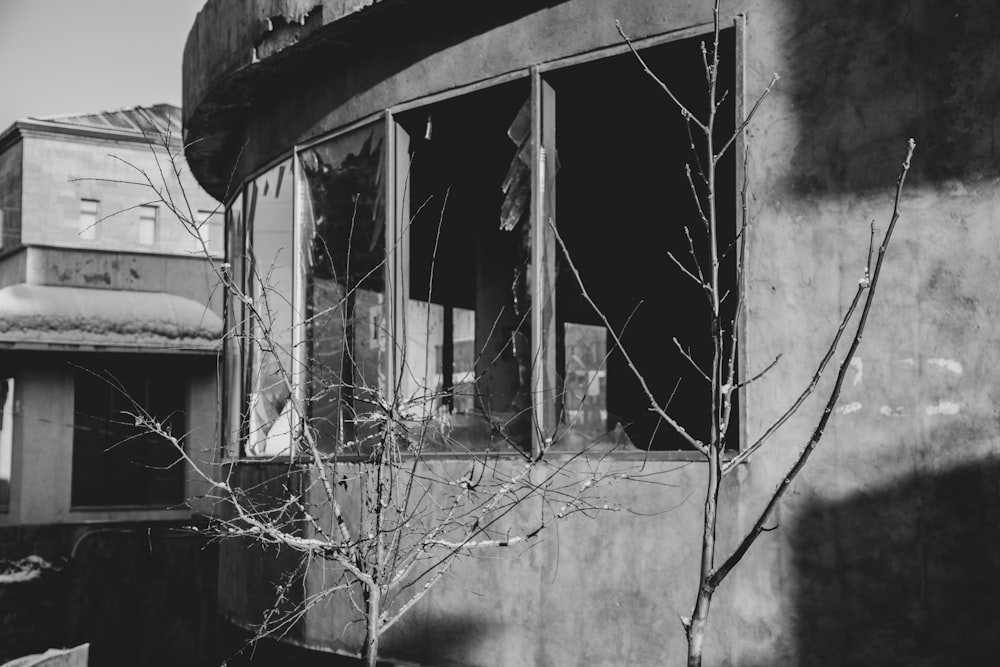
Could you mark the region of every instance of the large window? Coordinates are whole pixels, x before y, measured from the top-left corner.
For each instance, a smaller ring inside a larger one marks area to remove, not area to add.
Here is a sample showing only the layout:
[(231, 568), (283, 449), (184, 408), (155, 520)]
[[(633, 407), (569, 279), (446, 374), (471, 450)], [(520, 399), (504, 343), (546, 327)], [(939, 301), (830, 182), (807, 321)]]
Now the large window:
[[(546, 71), (421, 106), (415, 105), (297, 150), (295, 160), (277, 165), (252, 181), (229, 209), (228, 255), (235, 281), (244, 280), (250, 298), (227, 310), (232, 341), (227, 344), (228, 431), (233, 442), (242, 429), (245, 455), (294, 454), (297, 433), (315, 438), (323, 452), (364, 455), (386, 406), (391, 406), (423, 451), (490, 451), (679, 450), (686, 444), (649, 409), (649, 398), (615, 338), (619, 339), (653, 394), (697, 438), (709, 435), (710, 387), (693, 365), (711, 365), (711, 317), (703, 291), (666, 258), (668, 253), (707, 265), (710, 247), (686, 178), (687, 166), (698, 167), (690, 146), (701, 149), (670, 100), (627, 53)], [(690, 109), (703, 114), (707, 106), (700, 37), (644, 48), (643, 57)], [(717, 169), (718, 249), (724, 293), (722, 327), (730, 338), (735, 330), (736, 150), (729, 150)], [(722, 34), (718, 138), (728, 137), (736, 125), (735, 31)], [(597, 306), (584, 297), (580, 279)], [(247, 345), (234, 343), (246, 331)], [(241, 310), (250, 324), (238, 325)]]
[[(712, 368), (711, 310), (703, 290), (666, 257), (668, 252), (694, 270), (693, 246), (700, 267), (710, 267), (708, 237), (685, 173), (689, 165), (695, 179), (700, 178), (692, 144), (704, 155), (697, 129), (689, 131), (670, 99), (638, 66), (630, 53), (552, 72), (547, 78), (558, 106), (555, 113), (556, 141), (560, 168), (556, 181), (557, 228), (570, 257), (591, 297), (619, 336), (623, 347), (615, 346), (596, 310), (582, 296), (578, 281), (561, 253), (556, 257), (556, 350), (559, 379), (560, 447), (575, 449), (603, 442), (657, 450), (684, 448), (683, 440), (649, 408), (649, 398), (622, 353), (622, 347), (641, 372), (656, 401), (681, 419), (688, 432), (705, 442), (709, 438), (711, 386), (694, 367)], [(643, 58), (695, 115), (708, 116), (700, 39), (688, 39), (645, 50)], [(716, 202), (721, 213), (719, 230), (720, 278), (729, 297), (722, 302), (722, 325), (731, 335), (735, 316), (736, 252), (729, 252), (735, 237), (735, 151), (730, 151), (719, 165)], [(720, 82), (730, 87), (722, 104), (717, 132), (718, 146), (734, 131), (733, 39), (728, 33), (720, 48)]]
[(185, 384), (182, 375), (151, 367), (146, 363), (133, 367), (122, 365), (110, 367), (98, 374), (80, 368), (75, 374), (74, 428), (71, 500), (72, 507), (146, 507), (171, 508), (183, 502), (185, 473), (182, 459), (172, 444), (136, 425), (135, 414), (143, 411), (166, 427), (172, 433), (181, 437), (185, 431)]

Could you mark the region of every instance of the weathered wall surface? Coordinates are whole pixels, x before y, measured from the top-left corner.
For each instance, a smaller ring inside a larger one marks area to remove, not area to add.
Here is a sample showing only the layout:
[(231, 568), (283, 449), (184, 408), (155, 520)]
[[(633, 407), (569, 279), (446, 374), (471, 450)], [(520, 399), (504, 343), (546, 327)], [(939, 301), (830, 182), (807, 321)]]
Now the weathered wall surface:
[[(23, 219), (22, 242), (26, 244), (99, 248), (105, 250), (191, 254), (200, 251), (201, 247), (185, 226), (175, 218), (148, 188), (107, 181), (143, 182), (145, 178), (125, 162), (144, 170), (158, 187), (163, 187), (157, 162), (168, 177), (166, 187), (183, 209), (182, 187), (189, 199), (192, 212), (197, 216), (199, 210), (212, 211), (218, 204), (200, 189), (189, 172), (184, 171), (179, 182), (174, 178), (165, 150), (138, 144), (108, 142), (78, 137), (45, 136), (32, 134), (23, 138)], [(108, 217), (97, 224), (97, 238), (90, 242), (79, 237), (80, 199), (99, 200), (98, 218)], [(159, 209), (157, 237), (154, 247), (139, 243), (139, 208), (143, 204), (157, 205)]]
[[(909, 136), (917, 138), (917, 156), (871, 321), (826, 439), (774, 518), (778, 530), (766, 533), (722, 589), (710, 621), (708, 665), (885, 665), (977, 663), (1000, 650), (996, 603), (1000, 554), (994, 534), (1000, 425), (994, 368), (998, 365), (1000, 281), (996, 131), (1000, 79), (999, 12), (988, 1), (826, 4), (773, 0), (750, 0), (725, 6), (726, 15), (747, 11), (746, 94), (751, 101), (776, 71), (783, 77), (749, 132), (753, 230), (749, 243), (748, 316), (743, 337), (748, 372), (756, 372), (782, 352), (781, 363), (745, 395), (745, 438), (753, 440), (809, 381), (863, 272), (872, 219), (883, 229), (891, 209), (892, 186)], [(443, 657), (468, 664), (682, 664), (683, 640), (676, 613), (687, 613), (693, 593), (701, 466), (649, 463), (672, 487), (619, 486), (613, 498), (636, 508), (674, 509), (648, 517), (617, 515), (569, 523), (541, 545), (512, 560), (466, 561), (387, 642), (387, 654), (435, 661)], [(615, 42), (614, 17), (637, 37), (685, 28), (708, 19), (708, 3), (601, 3), (578, 0), (505, 17), (488, 13), (486, 27), (459, 13), (444, 24), (339, 53), (348, 67), (297, 78), (256, 104), (234, 143), (249, 141), (242, 175), (305, 139), (415, 96)], [(721, 539), (730, 546), (735, 532), (748, 526), (813, 427), (822, 403), (814, 399), (758, 457), (731, 479)], [(258, 575), (270, 566), (236, 547), (224, 548), (223, 607), (235, 618), (253, 622), (269, 591)], [(318, 611), (300, 631), (303, 641), (344, 647), (342, 609)], [(230, 168), (236, 152), (216, 156)]]
[(161, 525), (154, 528), (129, 526), (111, 528), (76, 525), (0, 527), (0, 559), (17, 561), (34, 554), (52, 566), (25, 580), (0, 582), (0, 662), (51, 648), (91, 643), (89, 664), (95, 667), (132, 664), (172, 666), (177, 665), (218, 665), (221, 660), (215, 656), (216, 623), (215, 598), (217, 548), (197, 535), (179, 530), (179, 525)]
[(23, 250), (24, 282), (41, 285), (152, 292), (164, 292), (184, 297), (205, 305), (218, 315), (222, 315), (222, 291), (219, 287), (219, 279), (205, 259), (201, 256), (183, 257), (122, 252), (90, 251), (44, 247), (34, 247)]
[[(682, 537), (697, 534), (699, 518), (694, 511), (703, 485), (701, 466), (658, 461), (617, 460), (608, 465), (612, 470), (642, 475), (644, 482), (623, 482), (604, 495), (609, 503), (661, 518), (658, 524), (629, 511), (612, 512), (590, 519), (581, 516), (558, 524), (530, 547), (484, 552), (484, 557), (462, 560), (419, 606), (384, 637), (384, 656), (430, 664), (482, 665), (673, 664), (683, 662), (683, 636), (676, 614), (692, 604), (698, 544)], [(255, 626), (275, 601), (275, 588), (296, 564), (296, 554), (253, 548), (233, 539), (220, 545), (220, 610), (229, 620), (243, 627)], [(356, 611), (345, 595), (336, 593), (291, 629), (284, 639), (303, 645), (357, 653), (365, 632)], [(270, 483), (280, 498), (284, 465), (254, 464), (237, 467), (233, 483), (259, 493)], [(309, 569), (306, 586), (293, 585), (286, 594), (285, 610), (305, 592), (314, 593), (340, 580), (336, 567), (318, 563)], [(541, 509), (535, 501), (523, 505), (494, 527), (500, 532), (535, 526)], [(431, 478), (462, 478), (470, 464), (459, 460), (422, 465), (417, 474)], [(358, 511), (354, 486), (342, 496), (347, 521), (356, 527)], [(720, 627), (732, 621), (727, 593), (722, 593), (717, 613)], [(589, 462), (569, 465), (566, 480), (586, 480)], [(521, 458), (507, 458), (496, 464), (511, 471), (523, 465)], [(356, 479), (356, 468), (342, 463), (338, 471), (348, 480)], [(712, 664), (721, 664), (720, 643), (711, 649)], [(726, 502), (736, 502), (735, 487), (725, 492)], [(739, 635), (746, 630), (747, 620), (736, 620)]]
[[(989, 524), (998, 451), (997, 386), (991, 369), (997, 365), (998, 246), (997, 154), (992, 138), (998, 100), (996, 24), (1000, 17), (991, 3), (922, 1), (905, 5), (849, 3), (836, 8), (796, 3), (755, 2), (750, 10), (746, 72), (749, 92), (760, 91), (773, 71), (782, 73), (780, 84), (751, 132), (756, 231), (751, 238), (751, 309), (746, 330), (752, 369), (782, 351), (786, 355), (771, 377), (748, 395), (748, 433), (753, 434), (787, 403), (788, 388), (803, 385), (863, 271), (871, 220), (884, 230), (891, 208), (891, 188), (909, 136), (917, 140), (917, 155), (902, 205), (903, 217), (888, 258), (879, 297), (827, 439), (799, 480), (776, 521), (782, 529), (765, 537), (732, 585), (745, 613), (753, 613), (771, 630), (742, 653), (746, 664), (895, 664), (975, 662), (999, 648), (992, 622), (976, 623), (969, 614), (994, 618), (971, 571), (993, 582), (999, 552), (978, 546)], [(749, 468), (740, 507), (746, 521), (811, 427), (805, 419), (795, 421), (763, 460)]]

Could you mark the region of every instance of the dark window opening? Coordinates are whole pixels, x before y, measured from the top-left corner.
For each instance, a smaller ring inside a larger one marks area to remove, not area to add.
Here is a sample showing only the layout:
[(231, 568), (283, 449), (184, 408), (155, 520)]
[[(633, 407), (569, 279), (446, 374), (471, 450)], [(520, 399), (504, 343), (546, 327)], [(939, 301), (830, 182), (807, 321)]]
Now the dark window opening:
[[(690, 230), (700, 265), (708, 267), (708, 235), (699, 217), (684, 170), (688, 162), (698, 178), (691, 136), (704, 162), (704, 147), (694, 127), (690, 136), (674, 103), (642, 69), (632, 54), (626, 54), (552, 72), (546, 79), (557, 93), (556, 140), (560, 169), (557, 176), (556, 203), (559, 233), (590, 294), (622, 339), (624, 347), (648, 383), (656, 400), (696, 438), (707, 440), (711, 422), (710, 385), (678, 351), (675, 338), (702, 369), (710, 369), (712, 354), (710, 309), (703, 291), (666, 256), (668, 251), (695, 271), (684, 226)], [(555, 447), (576, 450), (590, 446), (630, 444), (642, 450), (684, 450), (688, 444), (652, 411), (646, 394), (593, 308), (584, 299), (564, 257), (557, 258), (557, 365), (562, 377), (558, 410), (563, 427)], [(669, 43), (642, 51), (650, 67), (697, 116), (706, 117), (707, 89), (700, 46), (707, 36)], [(735, 313), (736, 255), (731, 247), (736, 231), (736, 174), (733, 148), (718, 167), (717, 191), (721, 290), (725, 296), (722, 319), (727, 336), (733, 335)], [(725, 91), (716, 132), (716, 147), (733, 132), (735, 119), (734, 30), (725, 30), (720, 43), (719, 97)], [(737, 446), (738, 412), (733, 409), (728, 441)]]
[(71, 503), (74, 507), (136, 506), (166, 508), (174, 507), (184, 501), (185, 466), (180, 455), (172, 444), (136, 424), (133, 415), (143, 410), (161, 423), (175, 436), (184, 435), (186, 426), (185, 413), (186, 388), (183, 378), (165, 371), (145, 369), (139, 372), (120, 366), (93, 372), (79, 368), (75, 374), (74, 428)]
[(532, 427), (531, 365), (530, 206), (531, 183), (529, 82), (519, 80), (442, 102), (402, 115), (399, 122), (410, 136), (410, 164), (408, 179), (410, 214), (405, 221), (409, 243), (409, 300), (405, 316), (406, 338), (402, 383), (411, 414), (434, 427), (421, 429), (423, 446), (456, 450), (516, 449), (530, 452)]

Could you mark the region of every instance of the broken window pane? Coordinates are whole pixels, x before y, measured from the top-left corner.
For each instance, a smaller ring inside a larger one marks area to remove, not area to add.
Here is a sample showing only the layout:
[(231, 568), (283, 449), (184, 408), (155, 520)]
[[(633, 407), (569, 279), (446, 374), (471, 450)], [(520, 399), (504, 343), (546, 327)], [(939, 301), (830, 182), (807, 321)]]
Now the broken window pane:
[(248, 410), (249, 421), (245, 452), (251, 456), (272, 456), (291, 453), (294, 418), (291, 393), (292, 307), (293, 254), (292, 187), (291, 161), (285, 161), (254, 180), (248, 187), (246, 206), (249, 232), (249, 288), (253, 301), (253, 314), (248, 314), (250, 321), (250, 392)]
[[(690, 231), (699, 265), (709, 267), (708, 239), (684, 171), (689, 161), (697, 172), (687, 128), (670, 99), (648, 77), (630, 53), (555, 71), (545, 77), (557, 95), (556, 138), (560, 167), (556, 180), (557, 228), (586, 288), (620, 337), (627, 352), (660, 403), (694, 436), (705, 440), (709, 436), (711, 393), (709, 384), (678, 349), (674, 339), (702, 369), (711, 369), (712, 351), (710, 308), (702, 288), (679, 270), (666, 255), (671, 253), (697, 274), (684, 227)], [(650, 409), (650, 400), (601, 318), (585, 299), (564, 255), (557, 256), (557, 367), (561, 376), (558, 411), (561, 423), (555, 449), (610, 448), (626, 444), (643, 450), (686, 449), (686, 442)], [(645, 49), (643, 55), (652, 68), (693, 111), (704, 115), (706, 94), (700, 47), (701, 37)], [(729, 296), (723, 301), (723, 329), (732, 336), (736, 285), (735, 252), (728, 252), (735, 235), (736, 191), (734, 158), (731, 150), (719, 165), (717, 190), (721, 291)], [(719, 138), (728, 137), (734, 126), (733, 30), (722, 34), (720, 90), (729, 90), (719, 110)], [(734, 410), (730, 442), (736, 444), (737, 423)]]
[(388, 305), (385, 295), (386, 247), (383, 189), (384, 129), (380, 123), (343, 134), (299, 153), (306, 186), (303, 210), (306, 250), (306, 326), (308, 386), (308, 422), (322, 452), (359, 453), (366, 451), (376, 431), (378, 398), (385, 384), (385, 360), (391, 332)]
[(531, 447), (532, 422), (530, 314), (530, 195), (531, 191), (530, 116), (527, 81), (517, 81), (449, 100), (401, 116), (400, 123), (410, 135), (411, 164), (407, 180), (410, 206), (408, 274), (410, 299), (407, 309), (403, 385), (407, 411), (414, 421), (413, 441), (424, 449), (477, 451), (514, 448), (527, 452)]

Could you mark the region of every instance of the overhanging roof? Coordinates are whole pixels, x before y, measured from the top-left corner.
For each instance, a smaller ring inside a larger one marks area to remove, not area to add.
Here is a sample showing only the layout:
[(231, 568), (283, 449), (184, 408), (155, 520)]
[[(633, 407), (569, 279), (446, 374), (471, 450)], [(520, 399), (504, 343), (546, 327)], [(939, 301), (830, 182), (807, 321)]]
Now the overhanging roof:
[(218, 349), (223, 327), (221, 319), (206, 306), (189, 299), (168, 293), (20, 284), (0, 288), (0, 349), (141, 351), (152, 352), (215, 353)]

